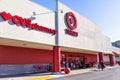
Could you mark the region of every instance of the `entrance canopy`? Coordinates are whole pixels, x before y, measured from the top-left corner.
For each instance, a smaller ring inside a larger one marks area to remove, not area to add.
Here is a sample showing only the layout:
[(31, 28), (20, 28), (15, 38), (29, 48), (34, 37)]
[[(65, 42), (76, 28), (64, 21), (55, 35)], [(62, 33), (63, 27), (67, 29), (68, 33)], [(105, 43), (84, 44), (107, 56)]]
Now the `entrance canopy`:
[(84, 49), (79, 49), (75, 48), (65, 47), (61, 46), (61, 51), (65, 52), (63, 51), (68, 52), (70, 52), (81, 53), (95, 54), (99, 53), (96, 51)]
[(116, 55), (120, 55), (120, 48), (114, 47), (112, 45), (112, 53)]
[(114, 51), (111, 52), (116, 55), (120, 55), (120, 52)]

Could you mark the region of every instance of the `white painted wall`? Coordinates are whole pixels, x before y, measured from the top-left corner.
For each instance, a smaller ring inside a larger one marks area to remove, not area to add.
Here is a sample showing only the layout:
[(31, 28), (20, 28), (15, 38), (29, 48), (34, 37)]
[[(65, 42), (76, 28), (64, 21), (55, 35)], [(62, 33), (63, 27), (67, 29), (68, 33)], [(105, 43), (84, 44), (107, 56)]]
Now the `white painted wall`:
[[(85, 49), (90, 50), (102, 52), (109, 53), (111, 53), (111, 44), (110, 39), (102, 34), (98, 25), (92, 22), (86, 18), (82, 16), (78, 13), (72, 10), (68, 7), (61, 3), (59, 3), (59, 10), (61, 10), (62, 8), (63, 12), (64, 13), (60, 13), (59, 11), (59, 27), (60, 31), (59, 32), (60, 44), (61, 46), (65, 46), (75, 48)], [(72, 12), (74, 13), (76, 17), (78, 22), (78, 26), (76, 30), (75, 28), (75, 31), (78, 32), (78, 37), (74, 37), (69, 35), (66, 35), (64, 30), (68, 28), (67, 27), (65, 23), (65, 14), (68, 12)]]
[[(16, 15), (20, 16), (24, 18), (30, 18), (33, 14), (33, 12), (36, 12), (36, 14), (41, 14), (41, 15), (37, 15), (35, 20), (32, 21), (32, 23), (38, 23), (40, 25), (53, 29), (55, 29), (54, 24), (54, 13), (48, 13), (48, 12), (52, 12), (51, 11), (44, 7), (32, 2), (29, 0), (0, 0), (0, 12), (6, 11), (7, 12), (13, 14), (11, 15)], [(19, 26), (19, 27), (14, 24), (15, 25), (11, 25), (7, 22), (9, 21), (2, 21), (1, 15), (0, 18), (0, 37), (8, 38), (18, 40), (20, 40), (34, 42), (41, 43), (50, 44), (54, 45), (55, 40), (54, 42), (55, 37), (54, 35), (39, 31), (33, 30), (28, 30), (28, 28), (24, 28), (21, 26)], [(42, 14), (40, 13), (47, 13), (49, 14)]]
[[(59, 2), (59, 7), (60, 11), (62, 8), (63, 12), (62, 14), (59, 10), (59, 40), (60, 44), (58, 45), (62, 46), (74, 48), (88, 50), (103, 52), (107, 53), (111, 53), (111, 46), (110, 39), (102, 34), (100, 30), (98, 25), (92, 22), (86, 18), (82, 16), (78, 13), (72, 10), (66, 6), (60, 3)], [(38, 5), (37, 4), (32, 2), (28, 0), (0, 0), (0, 12), (5, 11), (10, 13), (13, 15), (18, 15), (24, 18), (28, 18), (32, 16), (34, 11), (35, 12), (38, 14), (43, 13), (48, 13), (49, 14), (43, 14), (36, 16), (36, 19), (31, 22), (36, 23), (37, 23), (40, 25), (45, 26), (49, 28), (55, 29), (54, 18), (54, 11), (53, 13), (49, 13), (47, 12), (51, 12), (51, 11), (47, 9), (42, 6)], [(19, 27), (15, 25), (11, 25), (6, 21), (2, 21), (2, 19), (0, 16), (0, 37), (4, 38), (8, 38), (18, 40), (28, 41), (33, 42), (47, 44), (55, 45), (55, 36), (53, 35), (38, 31), (32, 30), (28, 30), (28, 28)], [(78, 25), (77, 29), (75, 31), (79, 33), (78, 37), (73, 37), (65, 34), (65, 29), (67, 28), (65, 22), (65, 16), (66, 12), (70, 12), (68, 11), (72, 11), (75, 15), (77, 17)]]

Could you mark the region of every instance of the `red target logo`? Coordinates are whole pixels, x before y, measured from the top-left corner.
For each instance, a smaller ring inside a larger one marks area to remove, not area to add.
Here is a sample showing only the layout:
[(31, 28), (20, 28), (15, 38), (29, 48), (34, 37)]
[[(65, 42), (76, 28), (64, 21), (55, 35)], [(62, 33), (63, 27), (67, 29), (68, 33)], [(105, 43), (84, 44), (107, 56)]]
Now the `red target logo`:
[(66, 12), (66, 22), (68, 26), (71, 30), (73, 30), (77, 28), (77, 21), (75, 16), (72, 12), (68, 12), (67, 14)]

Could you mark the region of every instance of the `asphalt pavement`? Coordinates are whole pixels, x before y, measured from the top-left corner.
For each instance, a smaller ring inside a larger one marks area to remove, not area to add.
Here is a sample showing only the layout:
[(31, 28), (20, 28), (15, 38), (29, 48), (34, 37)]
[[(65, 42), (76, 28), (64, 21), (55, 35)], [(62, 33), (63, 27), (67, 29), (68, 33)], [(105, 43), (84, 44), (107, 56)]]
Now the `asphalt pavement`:
[(99, 70), (97, 69), (99, 68), (90, 68), (84, 69), (72, 70), (69, 74), (65, 74), (64, 72), (61, 73), (56, 75), (56, 74), (49, 73), (45, 73), (31, 74), (24, 75), (12, 76), (4, 77), (0, 77), (0, 80), (120, 80), (120, 66), (116, 65), (114, 66), (107, 66), (103, 71)]
[(120, 80), (120, 67), (115, 67), (117, 68), (113, 68), (102, 70), (104, 71), (98, 70), (99, 71), (88, 72), (86, 73), (73, 75), (61, 77), (59, 78), (49, 79), (52, 80)]

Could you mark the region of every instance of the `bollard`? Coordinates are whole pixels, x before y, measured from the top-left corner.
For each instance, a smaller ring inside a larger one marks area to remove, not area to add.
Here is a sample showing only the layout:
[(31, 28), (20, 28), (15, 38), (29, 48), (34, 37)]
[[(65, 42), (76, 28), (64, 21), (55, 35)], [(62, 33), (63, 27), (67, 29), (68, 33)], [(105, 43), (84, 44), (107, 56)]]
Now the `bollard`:
[(69, 74), (70, 72), (70, 68), (66, 68), (68, 67), (64, 68), (64, 70), (65, 74)]

